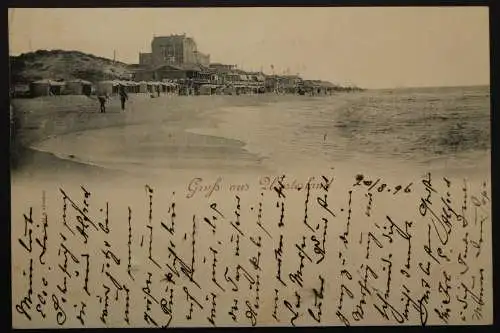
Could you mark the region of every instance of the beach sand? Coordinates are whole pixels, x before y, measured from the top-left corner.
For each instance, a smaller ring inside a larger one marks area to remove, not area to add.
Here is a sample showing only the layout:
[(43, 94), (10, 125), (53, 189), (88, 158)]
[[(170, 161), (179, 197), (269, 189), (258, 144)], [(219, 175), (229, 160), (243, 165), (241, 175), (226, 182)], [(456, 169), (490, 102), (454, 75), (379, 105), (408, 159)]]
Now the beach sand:
[[(173, 127), (171, 140), (183, 143), (183, 149), (198, 145), (204, 146), (211, 145), (206, 136), (188, 132), (184, 129), (208, 126), (214, 126), (217, 121), (212, 115), (215, 111), (225, 107), (254, 106), (281, 101), (292, 101), (301, 98), (296, 96), (256, 95), (230, 96), (199, 96), (195, 97), (177, 96), (163, 96), (156, 98), (138, 94), (131, 95), (124, 113), (120, 109), (119, 100), (115, 97), (108, 102), (106, 113), (99, 113), (99, 105), (96, 99), (83, 96), (63, 96), (13, 100), (14, 115), (17, 125), (16, 135), (12, 143), (11, 160), (13, 178), (34, 179), (63, 179), (60, 177), (78, 175), (88, 177), (123, 177), (124, 173), (117, 170), (108, 170), (77, 159), (78, 152), (89, 147), (74, 147), (74, 152), (63, 156), (56, 156), (52, 153), (41, 149), (33, 149), (38, 143), (47, 139), (61, 137), (66, 134), (109, 128), (123, 128), (128, 126), (155, 123), (166, 123)], [(243, 143), (232, 140), (226, 140), (226, 144), (241, 147)]]

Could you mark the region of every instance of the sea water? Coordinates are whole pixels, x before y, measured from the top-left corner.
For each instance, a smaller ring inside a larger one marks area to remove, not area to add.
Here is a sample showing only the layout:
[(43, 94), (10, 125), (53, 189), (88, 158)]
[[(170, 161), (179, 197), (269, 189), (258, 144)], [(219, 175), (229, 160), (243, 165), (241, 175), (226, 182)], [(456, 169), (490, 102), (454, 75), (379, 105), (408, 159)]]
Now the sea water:
[(394, 172), (436, 170), (464, 174), (489, 174), (490, 162), (490, 87), (458, 87), (454, 88), (434, 88), (379, 90), (293, 99), (255, 106), (219, 108), (203, 115), (211, 120), (194, 125), (152, 119), (145, 123), (65, 134), (38, 143), (33, 147), (65, 158), (70, 155), (77, 161), (138, 174), (143, 173), (159, 175), (177, 170), (187, 172), (277, 173), (342, 167), (350, 171)]

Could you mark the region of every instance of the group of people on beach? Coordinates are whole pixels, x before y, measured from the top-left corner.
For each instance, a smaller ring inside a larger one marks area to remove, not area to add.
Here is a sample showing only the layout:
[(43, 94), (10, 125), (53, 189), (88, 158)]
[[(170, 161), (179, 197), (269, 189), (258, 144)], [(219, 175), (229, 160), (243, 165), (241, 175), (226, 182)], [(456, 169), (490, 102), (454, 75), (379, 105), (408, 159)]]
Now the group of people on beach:
[[(121, 104), (121, 110), (125, 112), (125, 104), (128, 99), (128, 95), (126, 91), (125, 86), (121, 85), (119, 85), (118, 94), (120, 98)], [(98, 99), (100, 104), (100, 112), (105, 114), (106, 110), (106, 104), (107, 100), (111, 97), (106, 93), (102, 93), (98, 95)], [(161, 93), (160, 87), (156, 87), (156, 93), (159, 98)], [(154, 94), (151, 94), (152, 99), (154, 96), (155, 98)]]
[[(128, 99), (128, 95), (123, 85), (119, 85), (119, 89), (118, 90), (121, 103), (121, 110), (125, 112), (125, 104)], [(98, 99), (100, 104), (100, 112), (105, 114), (106, 110), (106, 102), (109, 98), (109, 96), (107, 93), (103, 93), (98, 95)]]

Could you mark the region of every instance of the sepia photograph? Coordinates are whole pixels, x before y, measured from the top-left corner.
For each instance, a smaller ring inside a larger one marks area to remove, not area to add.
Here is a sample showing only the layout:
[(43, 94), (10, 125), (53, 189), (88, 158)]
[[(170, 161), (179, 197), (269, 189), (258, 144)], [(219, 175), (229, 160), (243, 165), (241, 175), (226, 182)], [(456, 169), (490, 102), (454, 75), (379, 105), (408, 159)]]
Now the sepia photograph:
[(492, 322), (490, 72), (489, 17), (488, 7), (445, 7), (113, 8), (9, 8), (10, 160), (12, 196), (13, 324), (17, 328), (80, 327), (267, 326), (435, 324), (488, 324)]
[(410, 169), (427, 168), (487, 172), (490, 163), (489, 68), (488, 13), (484, 8), (424, 8), (365, 8), (127, 9), (16, 9), (10, 10), (10, 70), (12, 93), (13, 171), (21, 177), (80, 175), (114, 170), (137, 176), (170, 174), (177, 170), (207, 170), (245, 173), (309, 168), (370, 163), (371, 167)]

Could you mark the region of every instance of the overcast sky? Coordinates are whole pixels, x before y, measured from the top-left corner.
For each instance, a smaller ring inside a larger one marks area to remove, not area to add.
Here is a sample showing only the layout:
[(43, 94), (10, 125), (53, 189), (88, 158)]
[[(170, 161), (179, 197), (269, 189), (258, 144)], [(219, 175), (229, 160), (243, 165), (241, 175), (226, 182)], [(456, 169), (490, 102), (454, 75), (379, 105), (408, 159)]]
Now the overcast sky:
[(223, 8), (171, 9), (167, 8), (115, 9), (9, 9), (10, 53), (14, 55), (39, 49), (77, 50), (113, 59), (113, 51), (116, 50), (117, 60), (138, 64), (138, 52), (150, 52), (151, 37), (183, 32), (194, 38), (200, 51), (211, 55), (211, 61), (235, 64), (244, 69), (271, 72), (271, 64), (277, 73), (288, 70), (292, 73), (299, 73), (305, 78), (329, 80), (336, 83), (353, 84), (367, 88), (474, 85), (489, 84), (489, 28), (487, 7), (350, 8)]

